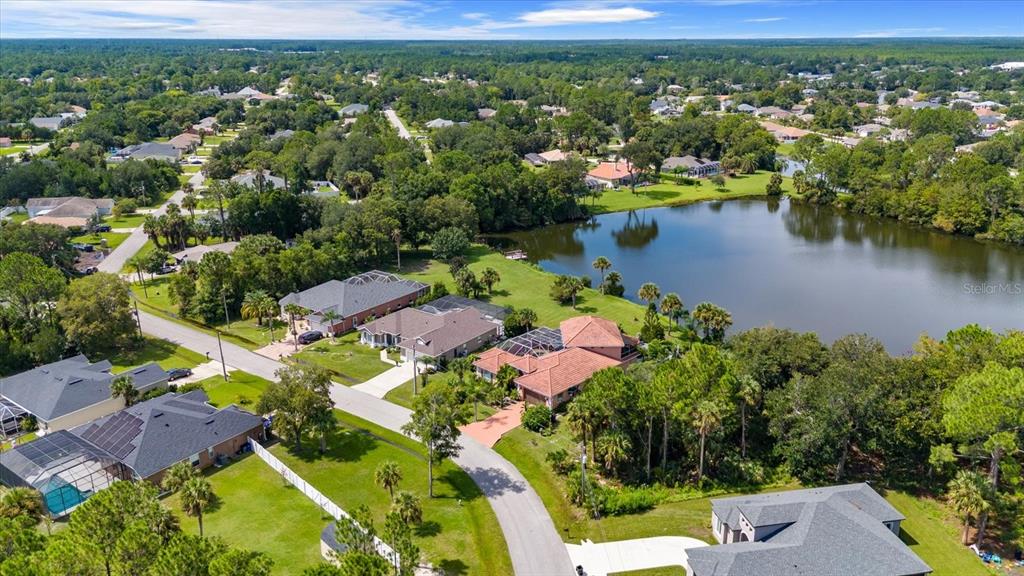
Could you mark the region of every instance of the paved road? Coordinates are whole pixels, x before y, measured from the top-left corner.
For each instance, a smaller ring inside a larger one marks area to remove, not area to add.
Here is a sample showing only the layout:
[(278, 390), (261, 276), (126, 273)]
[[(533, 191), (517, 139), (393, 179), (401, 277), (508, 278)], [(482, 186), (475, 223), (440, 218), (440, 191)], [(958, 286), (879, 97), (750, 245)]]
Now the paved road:
[[(117, 274), (123, 267), (127, 260), (139, 251), (148, 239), (141, 225), (132, 231), (130, 235), (101, 262), (97, 267), (99, 271)], [(167, 205), (172, 202), (180, 204), (184, 196), (184, 191), (178, 190), (169, 198), (167, 202), (156, 209), (151, 213), (157, 216), (165, 213)]]
[[(540, 498), (517, 469), (500, 455), (472, 439), (464, 436), (462, 454), (454, 461), (469, 474), (485, 494), (496, 515), (507, 542), (515, 573), (521, 576), (568, 576), (575, 573), (568, 552)], [(330, 393), (337, 408), (399, 433), (409, 418), (410, 410), (345, 386), (333, 385)], [(177, 343), (184, 347), (219, 360), (218, 344), (215, 337), (141, 311), (140, 320), (143, 332)], [(227, 342), (223, 342), (224, 363), (267, 379), (275, 379), (275, 373), (283, 364)]]
[(383, 112), (389, 121), (397, 130), (400, 136), (405, 139), (411, 140), (412, 136), (400, 118), (395, 111), (391, 109), (388, 109)]

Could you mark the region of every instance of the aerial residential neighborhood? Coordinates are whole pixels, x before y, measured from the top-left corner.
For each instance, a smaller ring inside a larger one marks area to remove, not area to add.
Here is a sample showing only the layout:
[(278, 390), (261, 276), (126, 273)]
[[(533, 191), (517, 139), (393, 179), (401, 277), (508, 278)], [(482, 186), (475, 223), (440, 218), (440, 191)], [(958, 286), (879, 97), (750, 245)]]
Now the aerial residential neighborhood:
[(1024, 26), (1020, 1), (790, 2), (401, 2), (218, 0), (191, 2), (0, 2), (0, 576), (1024, 576)]

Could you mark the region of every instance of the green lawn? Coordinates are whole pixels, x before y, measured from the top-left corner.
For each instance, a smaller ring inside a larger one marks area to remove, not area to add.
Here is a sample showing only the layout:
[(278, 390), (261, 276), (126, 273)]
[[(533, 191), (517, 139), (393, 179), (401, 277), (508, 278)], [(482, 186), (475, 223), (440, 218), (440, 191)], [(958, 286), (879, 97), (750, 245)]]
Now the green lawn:
[(146, 214), (131, 214), (118, 217), (110, 216), (105, 219), (104, 224), (110, 225), (113, 228), (135, 228), (142, 225), (146, 217)]
[(0, 156), (21, 152), (28, 149), (30, 145), (13, 145), (9, 147), (0, 147)]
[(329, 337), (305, 348), (292, 359), (309, 362), (325, 367), (342, 376), (341, 382), (347, 384), (361, 383), (389, 369), (392, 365), (380, 361), (380, 350), (359, 344), (359, 332), (351, 332), (337, 338), (333, 344)]
[[(414, 396), (413, 393), (413, 382), (411, 379), (398, 387), (393, 389), (386, 394), (384, 398), (390, 402), (407, 408), (412, 409)], [(444, 382), (455, 379), (455, 374), (448, 372), (440, 372), (427, 375), (427, 386), (440, 382)], [(478, 408), (478, 415), (480, 420), (490, 416), (497, 411), (494, 407), (481, 403)], [(422, 376), (418, 383), (418, 391), (422, 390), (423, 384)], [(469, 416), (472, 420), (472, 411)], [(469, 409), (472, 410), (472, 404)]]
[(117, 373), (150, 362), (155, 362), (166, 370), (174, 368), (193, 368), (202, 363), (206, 362), (206, 358), (202, 355), (165, 340), (147, 337), (142, 347), (137, 350), (117, 354), (109, 358), (113, 366), (112, 372)]
[(20, 224), (28, 220), (29, 218), (28, 214), (24, 212), (14, 213), (5, 219), (9, 221), (16, 224)]
[[(151, 240), (147, 240), (140, 249), (136, 252), (135, 256), (143, 256), (151, 252), (157, 248)], [(131, 268), (127, 261), (120, 271), (122, 274), (129, 273), (133, 273), (136, 271)]]
[(783, 155), (787, 156), (792, 154), (795, 147), (795, 143), (791, 142), (787, 143), (778, 143), (776, 147), (776, 155)]
[(267, 380), (240, 370), (229, 372), (229, 378), (226, 382), (221, 375), (209, 377), (198, 382), (210, 398), (210, 403), (219, 407), (223, 407), (233, 403), (251, 410), (258, 401), (269, 384)]
[(181, 165), (182, 172), (189, 175), (189, 176), (193, 175), (198, 172), (202, 169), (202, 165), (192, 164)]
[[(471, 574), (512, 574), (512, 569), (505, 542), (489, 503), (466, 473), (448, 461), (435, 469), (434, 498), (429, 498), (427, 492), (427, 469), (422, 446), (410, 439), (342, 412), (335, 411), (343, 427), (330, 436), (327, 453), (321, 456), (316, 449), (316, 442), (309, 440), (301, 453), (295, 454), (289, 446), (278, 444), (270, 450), (302, 477), (343, 508), (350, 510), (365, 504), (371, 511), (377, 526), (381, 527), (390, 505), (388, 492), (374, 484), (374, 471), (382, 461), (397, 462), (404, 476), (398, 488), (411, 491), (419, 497), (423, 506), (424, 523), (415, 532), (414, 539), (429, 562), (444, 569), (448, 575)], [(284, 523), (272, 513), (260, 514), (276, 524)]]
[(129, 235), (128, 233), (103, 232), (101, 233), (88, 233), (71, 238), (71, 242), (78, 243), (90, 244), (98, 247), (102, 246), (104, 239), (106, 242), (106, 247), (112, 250), (121, 244)]
[[(299, 575), (305, 568), (316, 565), (323, 561), (320, 555), (320, 532), (332, 519), (299, 491), (284, 481), (282, 477), (256, 456), (250, 455), (221, 469), (212, 469), (209, 478), (217, 501), (204, 515), (204, 535), (220, 537), (231, 546), (262, 552), (274, 559), (274, 575)], [(164, 499), (164, 505), (175, 512), (184, 531), (190, 533), (198, 533), (197, 519), (182, 514), (177, 494)]]
[[(685, 204), (702, 201), (758, 196), (763, 196), (771, 174), (765, 170), (751, 175), (738, 175), (726, 178), (725, 188), (720, 190), (707, 179), (698, 180), (702, 185), (680, 185), (672, 183), (660, 183), (637, 188), (637, 193), (633, 194), (628, 186), (615, 190), (608, 190), (595, 200), (594, 205), (590, 207), (593, 213), (602, 213), (632, 210), (657, 206)], [(790, 179), (784, 179), (783, 188), (788, 191), (792, 188)]]
[(892, 491), (886, 494), (886, 499), (907, 517), (902, 524), (902, 538), (918, 556), (934, 570), (934, 576), (981, 576), (992, 573), (970, 550), (960, 544), (958, 527), (955, 520), (947, 509), (940, 503), (928, 498), (921, 498), (902, 492)]
[[(688, 497), (684, 491), (673, 495), (651, 510), (640, 514), (604, 517), (599, 520), (590, 519), (564, 497), (564, 479), (553, 472), (544, 456), (559, 448), (574, 452), (576, 444), (563, 429), (558, 428), (554, 434), (547, 437), (520, 428), (505, 434), (495, 447), (496, 451), (515, 465), (531, 484), (544, 503), (564, 540), (574, 543), (586, 538), (597, 542), (670, 535), (684, 535), (715, 543), (710, 528), (711, 497)], [(990, 574), (980, 561), (966, 548), (959, 544), (957, 523), (940, 503), (926, 498), (918, 498), (903, 492), (891, 491), (884, 496), (907, 518), (903, 523), (903, 538), (914, 552), (932, 567), (936, 576), (983, 575)], [(795, 485), (767, 487), (770, 491), (800, 487)]]
[[(550, 287), (556, 276), (528, 263), (506, 259), (499, 253), (475, 244), (466, 255), (467, 264), (479, 276), (484, 268), (491, 267), (499, 273), (501, 280), (490, 297), (483, 295), (483, 299), (499, 305), (533, 309), (537, 315), (539, 325), (557, 327), (560, 321), (575, 316), (587, 314), (597, 315), (618, 322), (627, 333), (637, 333), (640, 329), (645, 311), (643, 307), (625, 299), (602, 294), (592, 289), (584, 290), (578, 298), (576, 311), (569, 305), (561, 305), (548, 296)], [(412, 266), (406, 266), (400, 273), (404, 276), (430, 284), (442, 280), (454, 294), (454, 284), (446, 264), (432, 260), (402, 258), (404, 262), (409, 262)]]
[(687, 573), (685, 569), (680, 566), (669, 566), (663, 567), (623, 572), (609, 573), (609, 576), (686, 576)]

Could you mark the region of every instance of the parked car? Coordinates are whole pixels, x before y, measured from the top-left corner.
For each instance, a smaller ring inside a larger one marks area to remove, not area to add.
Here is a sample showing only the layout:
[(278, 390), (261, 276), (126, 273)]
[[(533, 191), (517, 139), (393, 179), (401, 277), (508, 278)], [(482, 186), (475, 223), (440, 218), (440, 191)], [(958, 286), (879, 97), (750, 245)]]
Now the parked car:
[(95, 248), (90, 244), (80, 243), (76, 243), (72, 245), (74, 249), (84, 252), (93, 252)]
[(315, 342), (323, 338), (323, 334), (318, 331), (308, 331), (303, 333), (298, 336), (298, 343), (305, 345)]
[(110, 232), (112, 228), (111, 227), (110, 225), (98, 225), (93, 228), (93, 231), (98, 233), (103, 232)]
[(193, 155), (194, 156), (189, 156), (187, 159), (187, 163), (193, 165), (199, 165), (203, 163), (203, 159), (201, 157)]
[(168, 371), (168, 381), (174, 381), (180, 379), (185, 378), (192, 375), (192, 370), (187, 368), (175, 368)]
[(158, 274), (163, 275), (172, 273), (176, 271), (177, 267), (173, 265), (164, 265), (159, 269)]

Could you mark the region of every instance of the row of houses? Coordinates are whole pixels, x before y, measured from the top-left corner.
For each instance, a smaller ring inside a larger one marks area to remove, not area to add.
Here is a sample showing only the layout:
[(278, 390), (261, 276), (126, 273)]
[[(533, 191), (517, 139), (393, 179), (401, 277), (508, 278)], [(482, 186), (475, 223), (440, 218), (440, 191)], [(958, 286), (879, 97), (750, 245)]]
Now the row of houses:
[(25, 208), (30, 222), (41, 224), (51, 224), (69, 228), (85, 228), (92, 219), (109, 215), (112, 211), (114, 204), (112, 199), (103, 198), (97, 199), (74, 196), (67, 197), (53, 197), (31, 198), (26, 202)]
[(159, 484), (166, 469), (185, 460), (202, 469), (243, 451), (249, 439), (265, 440), (264, 419), (232, 405), (224, 408), (213, 407), (201, 389), (182, 394), (169, 392), (126, 408), (123, 398), (113, 396), (111, 386), (115, 378), (127, 375), (140, 395), (168, 386), (168, 374), (154, 362), (115, 374), (109, 361), (91, 363), (83, 354), (0, 379), (0, 433), (5, 439), (24, 430), (25, 422), (35, 420), (38, 438), (6, 450), (0, 457), (0, 484), (35, 488), (42, 494), (48, 513), (55, 518), (65, 516), (90, 497), (119, 480), (145, 480)]

